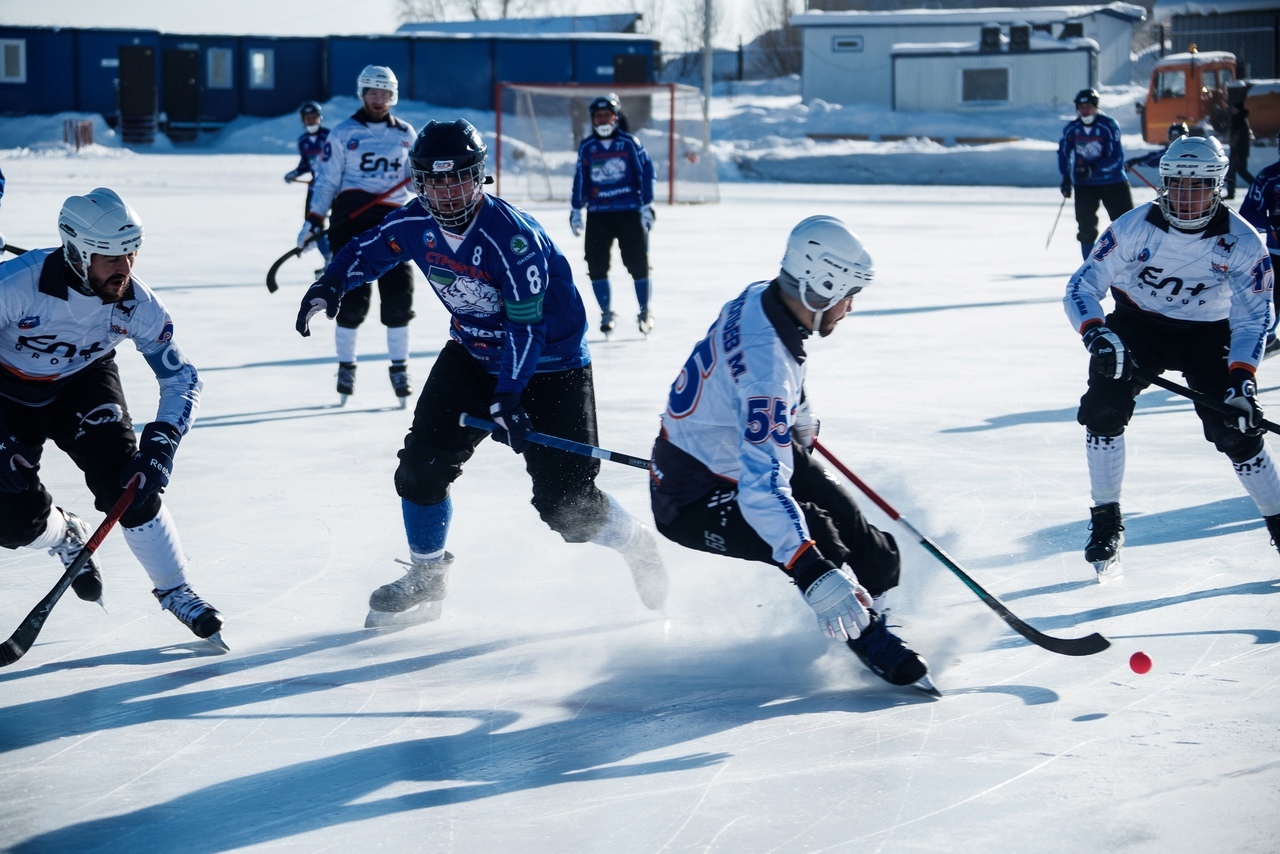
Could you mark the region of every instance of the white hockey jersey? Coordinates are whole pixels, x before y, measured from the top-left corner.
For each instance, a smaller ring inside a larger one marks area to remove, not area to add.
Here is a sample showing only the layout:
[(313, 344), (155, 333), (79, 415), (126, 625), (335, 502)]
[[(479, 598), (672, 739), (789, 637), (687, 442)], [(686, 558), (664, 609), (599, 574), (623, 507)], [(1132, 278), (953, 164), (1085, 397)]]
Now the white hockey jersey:
[(1170, 226), (1155, 202), (1138, 206), (1115, 220), (1099, 239), (1090, 256), (1070, 279), (1064, 299), (1065, 310), (1078, 332), (1090, 321), (1106, 319), (1101, 302), (1110, 288), (1116, 301), (1126, 301), (1139, 310), (1190, 323), (1228, 320), (1231, 332), (1229, 365), (1257, 369), (1271, 323), (1274, 280), (1270, 257), (1261, 236), (1249, 223), (1224, 204), (1203, 231), (1188, 233)]
[(33, 250), (0, 265), (0, 396), (27, 406), (44, 406), (53, 400), (71, 377), (95, 361), (110, 356), (123, 340), (131, 339), (159, 381), (160, 399), (156, 420), (171, 424), (185, 435), (198, 413), (202, 382), (195, 368), (189, 363), (175, 343), (173, 321), (165, 307), (150, 289), (135, 277), (119, 302), (105, 305), (100, 298), (82, 294), (67, 286), (61, 248)]
[[(789, 425), (802, 396), (805, 373), (805, 356), (799, 331), (768, 282), (756, 282), (724, 307), (705, 338), (698, 343), (670, 390), (667, 408), (662, 417), (662, 438), (690, 456), (717, 477), (738, 484), (737, 499), (745, 520), (771, 547), (775, 561), (787, 567), (811, 544), (806, 522), (790, 488), (793, 452)], [(680, 490), (677, 480), (697, 480), (698, 472), (663, 471), (655, 459), (655, 492)]]
[[(332, 130), (318, 160), (312, 190), (309, 212), (320, 216), (328, 214), (338, 193), (350, 190), (360, 190), (376, 195), (384, 193), (410, 177), (409, 153), (416, 139), (416, 132), (411, 125), (390, 115), (385, 122), (364, 122), (353, 116), (342, 121)], [(389, 196), (382, 203), (390, 207), (398, 207), (413, 198), (412, 187), (411, 183)]]

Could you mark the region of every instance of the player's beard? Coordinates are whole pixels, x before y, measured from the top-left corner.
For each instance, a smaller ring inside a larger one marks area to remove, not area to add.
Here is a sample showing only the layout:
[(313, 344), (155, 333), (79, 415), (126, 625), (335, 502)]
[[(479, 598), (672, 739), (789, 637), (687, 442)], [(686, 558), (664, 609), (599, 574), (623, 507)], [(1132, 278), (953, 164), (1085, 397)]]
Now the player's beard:
[(122, 298), (131, 278), (130, 274), (118, 273), (102, 279), (90, 274), (88, 281), (90, 288), (106, 303), (116, 303)]

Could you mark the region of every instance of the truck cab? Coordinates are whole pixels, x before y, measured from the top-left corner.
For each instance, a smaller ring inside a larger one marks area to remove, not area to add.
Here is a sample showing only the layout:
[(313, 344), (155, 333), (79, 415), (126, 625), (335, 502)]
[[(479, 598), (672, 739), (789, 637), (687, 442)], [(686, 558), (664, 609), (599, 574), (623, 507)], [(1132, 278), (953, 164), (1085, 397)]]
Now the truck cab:
[(1198, 52), (1192, 44), (1187, 52), (1168, 55), (1159, 59), (1153, 69), (1145, 101), (1137, 106), (1142, 118), (1143, 139), (1148, 143), (1163, 144), (1167, 142), (1167, 130), (1171, 123), (1184, 122), (1191, 127), (1211, 128), (1220, 133), (1226, 132), (1229, 114), (1228, 87), (1236, 78), (1236, 58), (1233, 53), (1222, 51)]

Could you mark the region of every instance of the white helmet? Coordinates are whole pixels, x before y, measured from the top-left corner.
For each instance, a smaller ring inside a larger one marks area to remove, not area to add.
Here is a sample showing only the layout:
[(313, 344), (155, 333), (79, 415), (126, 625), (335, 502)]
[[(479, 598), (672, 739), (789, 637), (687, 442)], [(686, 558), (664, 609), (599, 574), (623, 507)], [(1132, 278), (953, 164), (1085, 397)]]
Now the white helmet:
[(843, 222), (831, 216), (817, 215), (802, 220), (791, 232), (782, 262), (779, 280), (784, 292), (798, 299), (808, 309), (820, 314), (846, 297), (856, 293), (872, 281), (874, 276), (872, 259), (860, 240)]
[[(1172, 141), (1160, 160), (1159, 169), (1162, 184), (1159, 194), (1160, 209), (1168, 222), (1181, 229), (1196, 229), (1208, 223), (1217, 211), (1220, 202), (1222, 186), (1229, 167), (1229, 161), (1219, 141), (1211, 137), (1184, 136)], [(1185, 186), (1181, 180), (1174, 191), (1178, 197), (1171, 199), (1171, 182), (1177, 179), (1200, 179), (1199, 186)]]
[(90, 255), (117, 256), (131, 254), (141, 247), (144, 232), (141, 218), (114, 190), (98, 187), (86, 195), (69, 197), (62, 206), (58, 221), (65, 256), (69, 264), (81, 279), (86, 281)]
[(357, 84), (357, 96), (363, 99), (364, 91), (368, 88), (379, 89), (389, 91), (391, 96), (388, 106), (395, 105), (398, 101), (398, 82), (394, 73), (389, 67), (373, 65), (368, 65), (359, 74)]

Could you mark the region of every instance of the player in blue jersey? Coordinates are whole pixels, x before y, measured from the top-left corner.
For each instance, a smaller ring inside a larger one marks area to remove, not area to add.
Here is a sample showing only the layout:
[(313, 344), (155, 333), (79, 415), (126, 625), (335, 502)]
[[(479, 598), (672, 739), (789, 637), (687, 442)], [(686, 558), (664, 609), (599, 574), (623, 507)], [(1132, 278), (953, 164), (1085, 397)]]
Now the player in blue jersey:
[(601, 311), (600, 330), (607, 335), (613, 331), (616, 317), (611, 301), (611, 288), (608, 276), (613, 241), (617, 241), (624, 265), (633, 279), (639, 310), (637, 321), (640, 331), (647, 335), (654, 325), (650, 305), (651, 289), (649, 276), (648, 239), (654, 220), (653, 203), (654, 173), (652, 161), (637, 138), (620, 127), (620, 104), (615, 94), (595, 98), (588, 107), (593, 132), (580, 143), (572, 191), (570, 222), (575, 237), (584, 232), (583, 207), (587, 210), (585, 226), (585, 256), (592, 287)]
[[(305, 131), (297, 138), (297, 145), (300, 157), (298, 165), (283, 177), (288, 184), (297, 181), (304, 175), (314, 175), (318, 161), (323, 153), (324, 145), (330, 133), (329, 129), (322, 125), (322, 113), (319, 104), (313, 101), (307, 101), (300, 106), (299, 113)], [(327, 234), (317, 238), (314, 243), (321, 253), (326, 265), (331, 261), (332, 254)], [(304, 216), (309, 212), (314, 188), (312, 184), (308, 184)], [(316, 273), (317, 279), (322, 271)]]
[(1124, 169), (1124, 158), (1119, 127), (1116, 121), (1098, 110), (1099, 94), (1095, 89), (1083, 89), (1074, 97), (1078, 117), (1065, 126), (1058, 149), (1058, 165), (1062, 180), (1060, 188), (1064, 198), (1075, 196), (1074, 206), (1082, 258), (1087, 258), (1098, 236), (1098, 205), (1102, 204), (1113, 222), (1121, 215), (1133, 208), (1132, 194)]
[(878, 675), (895, 685), (913, 685), (934, 694), (924, 661), (886, 628), (883, 613), (887, 592), (898, 584), (901, 560), (893, 537), (869, 524), (846, 489), (836, 483), (810, 453), (819, 428), (805, 394), (808, 337), (829, 337), (851, 309), (854, 296), (873, 281), (872, 259), (857, 236), (833, 216), (810, 216), (791, 232), (778, 276), (754, 283), (727, 304), (673, 382), (653, 452), (651, 498), (659, 533), (688, 548), (776, 566), (797, 586), (828, 636), (844, 642)]
[[(1280, 160), (1260, 170), (1254, 178), (1239, 211), (1240, 215), (1266, 237), (1266, 245), (1273, 262), (1273, 268), (1280, 264)], [(1280, 342), (1277, 338), (1274, 325), (1268, 337), (1265, 352), (1268, 357), (1280, 351)], [(1280, 320), (1280, 290), (1275, 290), (1273, 296), (1276, 317)]]
[(642, 601), (650, 609), (660, 608), (666, 596), (666, 576), (652, 533), (594, 484), (600, 461), (528, 442), (530, 430), (595, 445), (597, 434), (592, 368), (585, 340), (587, 320), (567, 259), (532, 216), (484, 191), (487, 148), (476, 129), (466, 121), (430, 122), (418, 136), (409, 157), (417, 197), (342, 248), (324, 275), (305, 295), (297, 319), (297, 331), (308, 336), (310, 319), (322, 311), (332, 319), (344, 294), (399, 263), (415, 262), (451, 316), (450, 334), (422, 390), (395, 476), (411, 557), (410, 569), (401, 579), (377, 589), (371, 596), (368, 627), (439, 619), (452, 554), (444, 550), (452, 512), (450, 487), (487, 433), (458, 423), (462, 413), (489, 414), (499, 427), (492, 436), (523, 455), (533, 486), (533, 504), (544, 521), (570, 543), (592, 542), (618, 550), (627, 561)]
[(1170, 124), (1167, 134), (1167, 140), (1166, 145), (1159, 149), (1137, 157), (1130, 158), (1125, 161), (1125, 168), (1130, 169), (1139, 166), (1155, 169), (1159, 168), (1160, 160), (1168, 149), (1169, 145), (1177, 139), (1189, 135), (1190, 131), (1185, 122), (1175, 122)]

